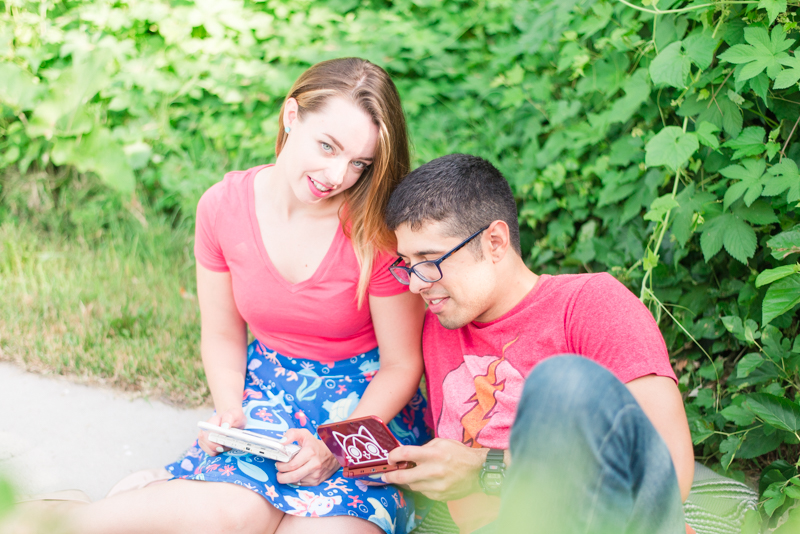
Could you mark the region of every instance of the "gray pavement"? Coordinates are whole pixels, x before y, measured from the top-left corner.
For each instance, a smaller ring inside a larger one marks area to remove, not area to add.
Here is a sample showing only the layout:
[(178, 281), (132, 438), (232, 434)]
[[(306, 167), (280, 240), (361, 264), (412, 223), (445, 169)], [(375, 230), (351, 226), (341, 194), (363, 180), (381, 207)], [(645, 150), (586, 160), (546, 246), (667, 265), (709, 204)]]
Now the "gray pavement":
[(19, 494), (30, 495), (64, 489), (82, 489), (94, 500), (102, 498), (119, 479), (137, 470), (162, 466), (176, 459), (191, 443), (197, 433), (196, 421), (207, 419), (211, 412), (209, 408), (179, 409), (160, 402), (141, 398), (131, 399), (124, 394), (110, 389), (79, 385), (61, 377), (44, 376), (25, 372), (13, 364), (0, 362), (0, 473), (10, 478)]

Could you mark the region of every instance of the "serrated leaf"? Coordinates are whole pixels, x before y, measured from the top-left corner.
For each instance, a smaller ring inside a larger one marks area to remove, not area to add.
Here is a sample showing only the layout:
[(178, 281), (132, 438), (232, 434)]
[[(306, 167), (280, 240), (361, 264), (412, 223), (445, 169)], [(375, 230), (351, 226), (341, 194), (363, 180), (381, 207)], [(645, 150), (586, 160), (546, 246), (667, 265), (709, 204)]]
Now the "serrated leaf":
[(691, 61), (697, 65), (700, 69), (705, 70), (710, 66), (713, 60), (714, 53), (721, 39), (710, 36), (710, 32), (701, 30), (690, 35), (683, 40), (683, 47)]
[(769, 284), (793, 274), (800, 272), (800, 264), (793, 265), (787, 265), (772, 269), (767, 269), (759, 274), (755, 282), (755, 287), (760, 287)]
[(796, 163), (791, 158), (784, 158), (781, 162), (770, 168), (768, 172), (772, 177), (766, 179), (763, 194), (766, 196), (772, 196), (780, 194), (789, 189), (789, 194), (787, 200), (792, 203), (800, 199), (800, 171)]
[(727, 178), (737, 179), (741, 181), (730, 186), (724, 195), (723, 210), (727, 210), (733, 202), (734, 202), (747, 192), (750, 194), (750, 205), (760, 195), (763, 189), (763, 178), (766, 167), (766, 162), (762, 159), (748, 159), (743, 161), (741, 165), (731, 165), (720, 170), (720, 173)]
[(722, 60), (739, 65), (745, 65), (735, 73), (737, 82), (746, 80), (755, 77), (766, 69), (767, 75), (774, 79), (781, 70), (780, 61), (789, 57), (785, 52), (795, 41), (786, 38), (785, 33), (782, 26), (778, 25), (773, 28), (771, 35), (767, 33), (766, 29), (758, 27), (747, 27), (744, 31), (745, 41), (750, 44), (738, 44), (731, 47), (718, 57)]
[(782, 71), (775, 77), (774, 88), (779, 89), (787, 88), (797, 83), (800, 78), (800, 57), (796, 56), (780, 60), (780, 63), (791, 68)]
[(800, 252), (800, 227), (796, 227), (792, 229), (781, 233), (773, 237), (767, 241), (767, 245), (772, 249), (772, 256), (776, 259), (780, 260), (784, 259), (791, 254)]
[(762, 324), (766, 325), (777, 317), (789, 311), (800, 303), (800, 274), (792, 274), (771, 284), (767, 291), (762, 304)]
[(693, 220), (696, 213), (703, 213), (705, 205), (716, 200), (716, 196), (712, 193), (701, 191), (695, 191), (695, 187), (694, 183), (690, 183), (686, 188), (677, 195), (676, 199), (680, 205), (673, 212), (673, 223), (671, 229), (672, 233), (678, 241), (678, 243), (682, 246), (687, 242), (692, 233)]
[(670, 193), (654, 200), (651, 204), (650, 209), (645, 215), (643, 219), (647, 220), (656, 221), (661, 220), (666, 213), (674, 208), (677, 208), (679, 205), (675, 198)]
[(770, 204), (762, 200), (757, 200), (750, 207), (740, 206), (733, 210), (735, 215), (752, 224), (763, 225), (777, 223), (779, 220)]
[(766, 102), (768, 94), (769, 86), (769, 78), (766, 73), (762, 73), (757, 76), (752, 78), (749, 80), (750, 88), (760, 97)]
[(765, 130), (761, 127), (757, 126), (753, 126), (743, 129), (737, 137), (726, 142), (721, 146), (735, 149), (731, 159), (740, 159), (744, 157), (758, 155), (765, 151), (766, 147), (764, 141), (766, 134)]
[(787, 0), (760, 0), (757, 8), (766, 9), (769, 17), (770, 24), (773, 23), (779, 14), (787, 10)]
[(691, 60), (682, 50), (682, 41), (677, 41), (672, 43), (660, 51), (650, 64), (649, 69), (650, 77), (654, 84), (663, 84), (678, 88), (682, 88), (686, 87), (686, 80), (690, 72), (691, 66)]
[(685, 133), (681, 128), (674, 126), (669, 126), (664, 128), (645, 145), (645, 162), (648, 167), (663, 165), (674, 171), (686, 163), (690, 157), (700, 146), (696, 136)]
[(788, 399), (774, 395), (765, 393), (756, 393), (748, 396), (745, 403), (749, 409), (753, 411), (759, 419), (772, 426), (779, 429), (794, 432), (800, 430), (800, 406)]
[(723, 243), (723, 237), (725, 229), (725, 218), (731, 216), (730, 214), (724, 214), (706, 222), (701, 229), (701, 249), (703, 253), (706, 264), (722, 249)]
[(730, 255), (744, 264), (754, 255), (757, 243), (755, 232), (746, 222), (732, 215), (731, 218), (726, 224), (723, 236), (723, 244), (726, 250)]
[(734, 423), (738, 426), (747, 426), (753, 423), (755, 419), (755, 415), (744, 407), (731, 405), (722, 410), (720, 413), (725, 419)]
[(695, 133), (701, 144), (716, 149), (719, 147), (719, 142), (717, 133), (721, 129), (716, 125), (706, 121), (704, 121), (697, 125)]
[[(737, 364), (737, 377), (742, 378), (746, 378), (749, 374), (763, 363), (764, 359), (759, 353), (751, 353), (744, 356)], [(736, 423), (742, 426), (752, 423), (752, 419), (749, 423)], [(734, 408), (732, 406), (728, 408)]]
[(720, 444), (720, 450), (723, 454), (720, 462), (724, 469), (727, 470), (735, 456), (735, 455), (742, 443), (741, 438), (737, 435), (732, 435), (725, 438)]

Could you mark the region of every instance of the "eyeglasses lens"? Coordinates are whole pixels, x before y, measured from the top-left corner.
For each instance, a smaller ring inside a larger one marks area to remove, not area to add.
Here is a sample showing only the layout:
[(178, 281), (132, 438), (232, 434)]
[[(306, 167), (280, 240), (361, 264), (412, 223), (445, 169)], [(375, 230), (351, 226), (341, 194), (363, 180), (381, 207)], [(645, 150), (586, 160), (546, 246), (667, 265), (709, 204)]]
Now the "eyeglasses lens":
[(392, 267), (390, 270), (394, 277), (401, 283), (405, 285), (410, 285), (410, 273), (405, 270), (404, 268), (400, 267)]
[(440, 280), (442, 276), (436, 264), (431, 261), (427, 261), (416, 264), (414, 267), (415, 272), (426, 282), (434, 282)]

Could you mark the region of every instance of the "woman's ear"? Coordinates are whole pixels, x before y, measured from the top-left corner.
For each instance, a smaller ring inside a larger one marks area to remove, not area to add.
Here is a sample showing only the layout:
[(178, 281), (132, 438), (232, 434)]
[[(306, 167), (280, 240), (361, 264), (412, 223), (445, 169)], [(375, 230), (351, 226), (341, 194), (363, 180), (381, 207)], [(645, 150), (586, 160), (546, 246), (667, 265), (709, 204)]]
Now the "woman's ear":
[(291, 97), (286, 100), (283, 111), (283, 123), (285, 127), (293, 128), (294, 122), (298, 119), (299, 105), (296, 99)]
[(510, 245), (510, 233), (508, 225), (503, 220), (496, 220), (488, 227), (485, 233), (489, 238), (489, 252), (491, 259), (495, 264), (504, 258)]

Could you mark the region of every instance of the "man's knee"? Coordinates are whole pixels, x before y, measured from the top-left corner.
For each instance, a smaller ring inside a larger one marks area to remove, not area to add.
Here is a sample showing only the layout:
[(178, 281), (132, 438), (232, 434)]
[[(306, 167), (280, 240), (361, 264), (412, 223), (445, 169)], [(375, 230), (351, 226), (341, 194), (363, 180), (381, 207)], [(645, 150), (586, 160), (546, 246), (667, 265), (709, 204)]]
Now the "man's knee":
[(572, 412), (582, 407), (591, 407), (609, 399), (609, 393), (615, 391), (624, 391), (624, 387), (611, 372), (598, 364), (584, 357), (573, 355), (561, 355), (549, 358), (536, 366), (527, 379), (523, 390), (520, 406), (527, 404), (534, 406), (546, 406), (550, 409)]

